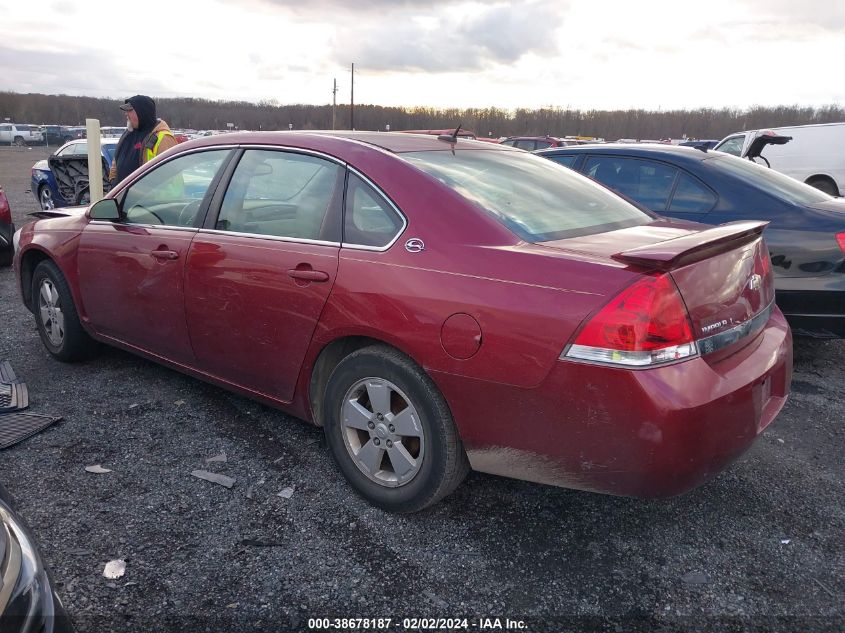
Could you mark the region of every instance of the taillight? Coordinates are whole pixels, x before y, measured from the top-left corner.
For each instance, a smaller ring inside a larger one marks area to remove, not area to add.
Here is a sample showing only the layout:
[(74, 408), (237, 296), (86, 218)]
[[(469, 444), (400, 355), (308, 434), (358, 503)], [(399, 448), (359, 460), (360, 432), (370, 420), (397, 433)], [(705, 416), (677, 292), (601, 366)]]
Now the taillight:
[(677, 288), (668, 274), (656, 274), (645, 277), (624, 290), (590, 319), (561, 357), (628, 366), (650, 366), (679, 360), (697, 355), (698, 351), (693, 335), (689, 314)]
[(837, 233), (836, 238), (838, 243), (841, 250), (845, 253), (845, 232), (843, 232), (838, 234)]

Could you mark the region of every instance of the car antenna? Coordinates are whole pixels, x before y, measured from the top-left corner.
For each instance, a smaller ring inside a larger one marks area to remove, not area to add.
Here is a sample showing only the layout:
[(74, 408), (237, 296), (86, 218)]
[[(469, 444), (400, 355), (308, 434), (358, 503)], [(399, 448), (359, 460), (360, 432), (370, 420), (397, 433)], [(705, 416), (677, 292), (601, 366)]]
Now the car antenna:
[(461, 123), (455, 129), (452, 134), (443, 134), (438, 136), (438, 139), (441, 140), (447, 141), (451, 143), (456, 143), (458, 139), (458, 134), (461, 128)]

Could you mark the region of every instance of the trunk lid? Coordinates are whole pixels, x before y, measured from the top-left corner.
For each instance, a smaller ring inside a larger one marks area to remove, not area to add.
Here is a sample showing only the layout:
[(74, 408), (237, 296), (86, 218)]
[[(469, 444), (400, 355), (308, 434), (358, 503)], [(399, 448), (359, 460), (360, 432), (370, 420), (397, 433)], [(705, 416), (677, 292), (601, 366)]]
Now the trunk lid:
[(645, 273), (670, 275), (678, 289), (689, 314), (695, 338), (703, 355), (728, 348), (734, 349), (750, 341), (766, 322), (774, 300), (774, 287), (768, 251), (761, 235), (767, 222), (736, 222), (710, 227), (688, 223), (681, 225), (665, 222), (657, 223), (595, 235), (543, 243), (547, 247), (601, 254), (611, 260), (634, 267)]

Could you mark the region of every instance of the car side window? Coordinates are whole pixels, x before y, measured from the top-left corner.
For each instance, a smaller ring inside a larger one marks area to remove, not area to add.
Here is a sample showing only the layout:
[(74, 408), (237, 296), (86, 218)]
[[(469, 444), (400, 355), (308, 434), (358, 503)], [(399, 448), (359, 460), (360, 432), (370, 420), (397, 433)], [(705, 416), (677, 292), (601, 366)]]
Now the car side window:
[(122, 218), (124, 223), (189, 227), (194, 225), (204, 197), (211, 183), (230, 150), (219, 150), (196, 152), (170, 160), (147, 173), (127, 189), (122, 202)]
[(529, 151), (533, 151), (536, 147), (536, 144), (534, 140), (527, 140), (523, 139), (516, 142), (515, 147)]
[(740, 134), (739, 136), (735, 136), (728, 139), (715, 149), (739, 157), (741, 156), (742, 149), (745, 136)]
[(707, 213), (712, 209), (715, 204), (717, 199), (713, 192), (703, 185), (698, 180), (687, 174), (681, 172), (678, 183), (669, 208), (669, 212), (682, 213)]
[(344, 221), (343, 244), (382, 247), (388, 245), (404, 227), (404, 221), (387, 201), (367, 183), (354, 173), (350, 173), (348, 178)]
[(622, 194), (655, 212), (665, 212), (675, 179), (678, 170), (668, 165), (653, 161), (609, 156), (593, 156), (588, 159), (585, 168), (585, 173), (614, 190)]
[(547, 148), (551, 146), (553, 144), (549, 141), (544, 141), (539, 140), (537, 141), (536, 142), (536, 148), (538, 149)]
[(87, 155), (87, 142), (83, 142), (81, 143), (75, 143), (66, 147), (56, 155), (64, 156), (79, 155)]
[(337, 241), (337, 230), (333, 228), (332, 216), (340, 215), (333, 210), (333, 203), (342, 167), (335, 163), (319, 157), (291, 152), (268, 150), (247, 150), (241, 158), (226, 192), (215, 228), (220, 230), (288, 238), (330, 241)]
[(554, 155), (548, 157), (553, 161), (567, 167), (572, 168), (574, 164), (577, 159), (577, 155)]

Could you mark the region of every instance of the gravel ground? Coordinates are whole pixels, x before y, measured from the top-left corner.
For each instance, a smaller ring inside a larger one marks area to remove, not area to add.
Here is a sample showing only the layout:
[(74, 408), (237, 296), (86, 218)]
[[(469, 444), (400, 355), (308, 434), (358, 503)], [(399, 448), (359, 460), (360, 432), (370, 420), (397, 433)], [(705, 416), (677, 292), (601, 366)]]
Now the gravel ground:
[[(120, 351), (105, 348), (97, 359), (74, 365), (58, 364), (42, 347), (31, 315), (20, 303), (12, 270), (0, 269), (0, 358), (8, 358), (29, 387), (33, 412), (62, 415), (63, 422), (0, 454), (0, 479), (19, 501), (19, 509), (32, 526), (78, 631), (149, 631), (308, 630), (310, 617), (393, 618), (391, 631), (420, 629), (402, 618), (466, 617), (469, 630), (483, 630), (483, 617), (521, 619), (526, 631), (603, 630), (844, 630), (845, 580), (843, 489), (845, 341), (796, 341), (793, 393), (779, 417), (740, 461), (710, 484), (677, 499), (645, 501), (589, 494), (472, 473), (458, 491), (435, 507), (414, 516), (391, 516), (371, 507), (352, 493), (331, 461), (320, 430), (288, 416)], [(48, 153), (42, 149), (0, 148), (0, 174), (19, 226), (37, 205), (28, 190), (30, 165)], [(236, 478), (232, 490), (190, 476), (197, 468)], [(102, 577), (106, 561), (125, 558), (126, 575), (116, 582)], [(99, 476), (83, 470), (94, 463), (113, 471)], [(295, 490), (289, 499), (277, 496), (286, 486)], [(226, 462), (205, 462), (225, 451)]]

